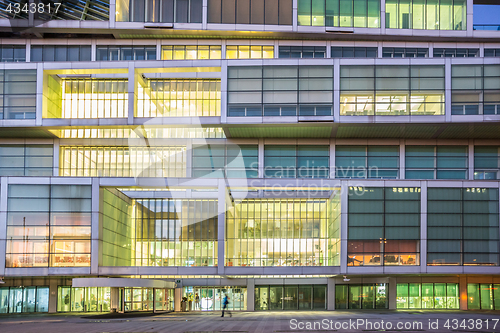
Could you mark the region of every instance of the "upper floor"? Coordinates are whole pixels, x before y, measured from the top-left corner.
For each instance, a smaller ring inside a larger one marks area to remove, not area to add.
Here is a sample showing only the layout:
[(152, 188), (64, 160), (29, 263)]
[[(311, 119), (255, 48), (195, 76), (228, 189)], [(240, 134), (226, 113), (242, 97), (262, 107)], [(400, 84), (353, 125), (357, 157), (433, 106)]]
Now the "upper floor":
[(29, 33), (39, 37), (44, 35), (81, 33), (97, 35), (113, 34), (115, 38), (154, 38), (181, 35), (192, 35), (210, 37), (216, 35), (247, 36), (249, 32), (261, 38), (272, 38), (279, 36), (301, 39), (319, 34), (329, 39), (351, 39), (360, 36), (404, 36), (416, 39), (426, 37), (497, 38), (499, 25), (482, 16), (473, 16), (474, 4), (488, 4), (495, 11), (497, 6), (488, 1), (480, 0), (308, 0), (101, 0), (61, 4), (50, 2), (28, 4), (27, 0), (17, 2), (8, 1), (0, 6), (0, 28), (4, 31)]

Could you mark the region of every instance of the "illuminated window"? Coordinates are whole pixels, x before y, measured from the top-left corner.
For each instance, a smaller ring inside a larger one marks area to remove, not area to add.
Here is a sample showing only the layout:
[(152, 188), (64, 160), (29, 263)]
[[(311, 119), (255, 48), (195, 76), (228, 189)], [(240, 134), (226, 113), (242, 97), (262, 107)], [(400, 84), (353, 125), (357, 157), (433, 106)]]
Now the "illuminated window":
[(466, 30), (466, 10), (467, 0), (386, 0), (386, 28), (401, 29), (416, 29), (439, 30)]
[[(60, 114), (58, 114), (57, 106), (47, 111), (52, 113), (44, 115), (47, 118), (67, 118), (74, 119), (79, 118), (84, 119), (107, 118), (122, 118), (127, 117), (128, 111), (128, 80), (123, 80), (87, 79), (83, 80), (79, 79), (67, 79), (62, 81), (59, 92), (60, 96), (55, 96), (49, 103), (57, 103), (60, 97)], [(46, 108), (50, 108), (49, 104)]]
[(348, 241), (347, 249), (348, 253), (348, 266), (413, 265), (419, 265), (420, 257), (420, 188), (364, 188), (350, 187), (349, 192)]
[(183, 60), (206, 59), (221, 59), (221, 45), (186, 45), (188, 46), (180, 45), (171, 45), (169, 46), (162, 46), (162, 60)]
[(142, 138), (142, 136), (149, 138), (225, 138), (224, 131), (219, 127), (187, 128), (179, 128), (175, 127), (171, 128), (141, 128), (141, 136), (131, 128), (80, 128), (75, 126), (70, 129), (54, 130), (50, 130), (48, 131), (60, 138), (83, 138), (87, 139), (102, 138)]
[(298, 0), (298, 25), (307, 26), (347, 27), (380, 28), (380, 0)]
[(44, 312), (48, 312), (49, 304), (49, 287), (41, 286), (32, 286), (28, 287), (0, 287), (0, 314), (11, 313), (23, 313)]
[(58, 286), (57, 297), (57, 312), (106, 312), (111, 311), (111, 294), (110, 287), (80, 287)]
[(397, 283), (397, 295), (396, 299), (397, 309), (459, 309), (459, 283)]
[(340, 81), (340, 115), (346, 115), (444, 115), (444, 66), (381, 66), (341, 66)]
[(135, 247), (134, 251), (133, 266), (163, 266), (212, 267), (217, 266), (218, 236), (218, 209), (217, 200), (201, 199), (185, 199), (181, 200), (169, 199), (135, 199), (132, 217), (136, 232), (133, 242)]
[(478, 283), (467, 283), (467, 288), (468, 310), (478, 310), (480, 309), (485, 310), (500, 310), (500, 284)]
[(428, 188), (427, 215), (427, 265), (475, 265), (498, 266), (499, 262), (499, 231), (498, 220), (499, 216), (498, 197), (498, 189), (486, 188)]
[[(226, 308), (230, 311), (247, 311), (247, 288), (240, 286), (188, 286), (183, 288), (183, 297), (185, 297), (192, 301), (192, 310), (197, 311), (221, 311), (224, 307), (223, 301), (225, 296), (228, 296), (230, 301)], [(198, 302), (196, 299), (196, 295), (198, 295)]]
[(338, 195), (330, 199), (247, 199), (238, 204), (226, 213), (226, 259), (225, 266), (338, 266), (340, 262), (340, 236), (339, 232), (340, 224), (340, 205)]
[(209, 116), (220, 116), (220, 100), (221, 96), (220, 79), (160, 79), (158, 80), (148, 80), (145, 87), (139, 85), (138, 91), (137, 110), (136, 117), (186, 117)]
[(363, 284), (362, 285), (356, 284), (335, 284), (335, 309), (388, 309), (388, 297), (387, 297), (389, 286), (385, 283), (380, 283), (374, 284)]
[(274, 46), (267, 46), (251, 45), (253, 46), (245, 45), (226, 45), (226, 59), (263, 59), (274, 58)]
[(107, 146), (60, 146), (60, 176), (85, 177), (186, 177), (186, 146), (123, 146), (119, 147)]
[(90, 267), (91, 209), (91, 186), (69, 185), (9, 185), (8, 198), (7, 235), (6, 267)]

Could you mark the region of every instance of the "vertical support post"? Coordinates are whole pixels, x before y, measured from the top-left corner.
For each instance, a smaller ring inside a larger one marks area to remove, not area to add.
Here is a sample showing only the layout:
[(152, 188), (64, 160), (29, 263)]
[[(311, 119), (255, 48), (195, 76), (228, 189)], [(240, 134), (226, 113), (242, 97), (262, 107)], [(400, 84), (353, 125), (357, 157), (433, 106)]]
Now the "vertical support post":
[(50, 279), (49, 282), (49, 305), (48, 312), (51, 313), (56, 313), (57, 311), (57, 299), (58, 293), (57, 295), (58, 289), (58, 283), (57, 279)]
[(445, 58), (445, 121), (447, 122), (451, 122), (451, 100), (452, 96), (451, 91), (451, 58)]
[(133, 61), (129, 62), (128, 77), (128, 125), (133, 125), (134, 121), (135, 111), (135, 105), (137, 104), (136, 77), (135, 68), (135, 64)]
[(101, 240), (102, 231), (100, 229), (99, 213), (100, 199), (100, 195), (99, 178), (92, 178), (91, 193), (92, 193), (91, 204), (92, 209), (91, 216), (91, 263), (90, 272), (94, 275), (98, 275), (99, 271), (99, 267), (102, 256), (100, 252), (102, 251), (102, 246), (99, 244)]
[(182, 292), (181, 287), (177, 287), (179, 288), (175, 288), (174, 301), (174, 311), (178, 312), (182, 311), (181, 310)]
[(228, 195), (224, 179), (219, 179), (218, 184), (218, 238), (218, 252), (217, 256), (218, 260), (218, 275), (224, 275), (225, 257), (225, 227), (226, 205), (226, 199)]
[(1, 177), (0, 180), (0, 236), (0, 253), (0, 276), (5, 276), (6, 253), (7, 229), (6, 231), (7, 225), (7, 216), (8, 184), (8, 177)]
[(255, 279), (247, 279), (247, 311), (255, 311)]
[(401, 141), (400, 139), (399, 160), (399, 179), (405, 179), (405, 141), (403, 138)]
[(228, 112), (227, 101), (227, 93), (228, 89), (227, 85), (228, 79), (228, 74), (227, 76), (228, 70), (227, 61), (222, 61), (221, 64), (221, 86), (220, 84), (221, 90), (221, 109), (220, 111), (221, 123), (226, 123), (227, 121)]
[(327, 285), (327, 310), (333, 311), (334, 309), (335, 311), (335, 284), (336, 286), (335, 279), (333, 278), (328, 278)]
[(334, 90), (333, 91), (333, 110), (334, 122), (339, 122), (340, 112), (340, 59), (336, 58), (332, 60), (334, 64), (333, 81), (334, 79), (333, 86)]
[(468, 179), (470, 180), (474, 180), (474, 140), (472, 139), (470, 139), (468, 145)]
[(467, 310), (468, 308), (468, 304), (467, 285), (467, 277), (464, 275), (460, 275), (459, 280), (459, 287), (460, 301), (459, 306), (460, 310)]
[(341, 237), (340, 266), (340, 270), (341, 274), (347, 273), (347, 244), (348, 238), (347, 240), (348, 232), (347, 228), (348, 226), (348, 205), (349, 187), (347, 181), (343, 181), (341, 187), (341, 224), (340, 233)]
[(420, 222), (421, 220), (420, 227), (420, 269), (421, 273), (426, 273), (427, 269), (427, 200), (427, 182), (422, 180), (421, 185), (421, 208), (420, 206), (421, 213)]
[(396, 278), (392, 277), (388, 277), (388, 284), (389, 292), (388, 290), (389, 304), (389, 309), (391, 310), (395, 310), (397, 306), (397, 283)]

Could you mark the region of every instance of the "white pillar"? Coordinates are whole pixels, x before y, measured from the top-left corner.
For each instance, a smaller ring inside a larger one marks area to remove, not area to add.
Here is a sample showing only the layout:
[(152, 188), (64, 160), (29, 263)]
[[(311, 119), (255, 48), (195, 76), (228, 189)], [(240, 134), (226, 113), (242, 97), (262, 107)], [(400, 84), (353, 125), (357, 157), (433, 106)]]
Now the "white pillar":
[(174, 299), (174, 311), (179, 312), (181, 311), (182, 292), (182, 291), (181, 287), (177, 287), (179, 288), (175, 288)]
[(388, 292), (389, 302), (389, 309), (394, 310), (396, 309), (397, 303), (396, 305), (397, 291), (397, 287), (396, 278), (391, 277), (387, 280), (389, 280), (388, 287), (389, 288)]
[(427, 182), (423, 181), (421, 184), (421, 208), (420, 241), (420, 267), (421, 273), (426, 273), (427, 269)]
[(328, 278), (327, 285), (327, 310), (335, 310), (335, 279), (333, 278)]
[(255, 311), (255, 279), (247, 279), (247, 301), (246, 299), (247, 305), (247, 311)]
[(57, 279), (51, 279), (49, 282), (49, 308), (48, 313), (53, 313), (57, 312), (57, 293), (58, 283)]

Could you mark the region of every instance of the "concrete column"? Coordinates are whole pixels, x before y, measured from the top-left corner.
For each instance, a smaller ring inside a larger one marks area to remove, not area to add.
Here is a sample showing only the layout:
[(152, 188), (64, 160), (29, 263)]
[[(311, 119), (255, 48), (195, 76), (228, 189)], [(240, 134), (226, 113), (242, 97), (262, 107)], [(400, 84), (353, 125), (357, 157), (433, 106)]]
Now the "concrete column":
[(421, 184), (421, 209), (420, 242), (420, 267), (421, 273), (426, 273), (427, 269), (427, 182), (423, 181)]
[(202, 0), (202, 30), (206, 30), (207, 29), (208, 15), (208, 0)]
[(329, 175), (330, 173), (329, 178), (335, 178), (335, 151), (336, 143), (335, 139), (330, 139), (330, 145), (329, 150), (330, 155), (329, 160), (329, 170), (330, 168)]
[(247, 279), (247, 301), (246, 299), (247, 305), (247, 311), (255, 311), (255, 279)]
[(128, 125), (132, 125), (134, 121), (134, 116), (135, 106), (137, 103), (136, 81), (135, 64), (133, 61), (129, 61), (128, 78)]
[(298, 29), (298, 0), (292, 0), (292, 21), (293, 19), (292, 25), (292, 29), (293, 31), (297, 31)]
[(57, 293), (58, 283), (57, 279), (51, 279), (49, 282), (49, 308), (48, 312), (51, 313), (56, 313), (57, 311)]
[(470, 139), (468, 145), (468, 179), (470, 180), (474, 180), (474, 140), (472, 139)]
[(327, 287), (327, 310), (335, 310), (335, 279), (333, 278), (328, 278)]
[(224, 179), (220, 179), (218, 183), (218, 256), (217, 254), (218, 262), (218, 275), (224, 275), (225, 257), (225, 223), (226, 203), (227, 191), (225, 181)]
[(264, 166), (265, 168), (264, 161), (264, 139), (259, 139), (258, 148), (258, 178), (264, 178)]
[(341, 274), (347, 273), (347, 243), (348, 229), (347, 231), (348, 223), (348, 201), (349, 189), (347, 181), (343, 181), (341, 187), (341, 200), (340, 198), (341, 205), (341, 224), (340, 233), (341, 237), (340, 266), (340, 270)]
[(227, 101), (227, 93), (228, 89), (227, 85), (228, 81), (228, 76), (227, 74), (228, 70), (227, 65), (227, 61), (221, 61), (221, 111), (220, 109), (221, 115), (220, 113), (221, 119), (221, 123), (226, 123), (227, 121), (228, 112)]
[(174, 311), (179, 312), (181, 311), (182, 292), (182, 291), (180, 287), (179, 288), (175, 288), (174, 299)]
[(116, 309), (117, 311), (121, 308), (120, 301), (120, 288), (116, 287), (111, 287), (110, 290), (110, 309)]
[(36, 65), (37, 66), (36, 97), (35, 122), (36, 126), (41, 126), (42, 124), (43, 112), (43, 103), (44, 81), (44, 70), (43, 63), (41, 62)]
[(459, 306), (460, 310), (467, 310), (468, 308), (468, 304), (467, 285), (467, 279), (465, 275), (461, 275), (459, 278), (459, 292), (460, 302)]
[(405, 140), (400, 140), (399, 157), (399, 179), (405, 179)]
[(157, 289), (155, 288), (153, 288), (153, 313), (156, 313), (156, 297)]
[(99, 216), (100, 200), (100, 195), (99, 178), (92, 178), (92, 182), (91, 189), (92, 197), (91, 202), (92, 202), (91, 225), (91, 266), (90, 268), (91, 274), (96, 275), (99, 273), (99, 268), (102, 256), (102, 230), (100, 230), (100, 220)]
[(336, 58), (334, 59), (333, 60), (334, 64), (333, 81), (333, 110), (334, 122), (339, 122), (340, 112), (340, 59)]
[(7, 213), (8, 191), (8, 177), (1, 177), (0, 180), (0, 276), (4, 276), (5, 272), (6, 247), (7, 223)]
[(387, 280), (389, 281), (388, 285), (389, 309), (394, 310), (395, 310), (397, 305), (396, 301), (397, 297), (397, 287), (396, 278), (391, 277)]
[(447, 122), (451, 122), (451, 58), (446, 58), (445, 61), (445, 121)]

